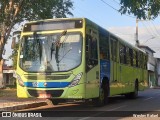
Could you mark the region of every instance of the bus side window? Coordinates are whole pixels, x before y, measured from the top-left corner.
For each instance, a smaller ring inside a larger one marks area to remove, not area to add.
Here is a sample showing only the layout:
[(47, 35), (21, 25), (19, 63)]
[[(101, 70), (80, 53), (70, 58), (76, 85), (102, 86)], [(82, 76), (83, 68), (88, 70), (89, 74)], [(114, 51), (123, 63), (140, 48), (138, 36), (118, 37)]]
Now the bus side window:
[(147, 67), (146, 61), (147, 61), (146, 55), (143, 53), (143, 68), (146, 69)]
[(120, 56), (119, 54), (120, 58), (120, 63), (125, 64), (126, 64), (126, 47), (120, 43), (119, 52)]
[(87, 68), (87, 71), (92, 68), (98, 64), (98, 56), (97, 43), (97, 39), (92, 37), (92, 36), (87, 34), (86, 37), (86, 60), (87, 64), (86, 62), (87, 65), (85, 66), (89, 66)]
[(145, 67), (145, 56), (143, 52), (143, 70)]
[(141, 53), (141, 68), (145, 67), (143, 66), (144, 64), (143, 65), (144, 61), (143, 53)]
[(88, 57), (89, 48), (89, 44), (88, 39), (89, 39), (89, 35), (86, 35), (86, 52)]
[(90, 65), (89, 60), (90, 56), (89, 58), (90, 54), (89, 45), (89, 35), (86, 35), (86, 69), (88, 72), (89, 68), (88, 66)]
[(139, 63), (138, 52), (136, 50), (136, 67), (139, 67)]
[(129, 49), (130, 48), (126, 47), (126, 63), (127, 65), (131, 65), (130, 62), (130, 58)]
[(111, 42), (110, 40), (111, 44), (111, 55), (112, 53), (111, 58), (111, 59), (116, 62), (117, 62), (117, 41), (116, 40), (111, 38)]
[(131, 49), (129, 49), (130, 61), (130, 65), (133, 66), (133, 58), (134, 60), (133, 55), (133, 50)]
[(148, 57), (149, 56), (145, 55), (145, 69), (147, 69), (147, 67)]
[(136, 52), (137, 51), (133, 50), (133, 66), (136, 67)]
[(109, 52), (109, 38), (108, 34), (104, 34), (100, 33), (99, 35), (100, 39), (99, 41), (100, 49), (100, 59), (105, 59), (109, 60), (110, 57)]
[(143, 68), (143, 56), (141, 52), (139, 54), (139, 68)]
[(120, 43), (119, 47), (120, 45), (119, 50), (120, 62), (120, 63), (124, 63), (124, 48)]

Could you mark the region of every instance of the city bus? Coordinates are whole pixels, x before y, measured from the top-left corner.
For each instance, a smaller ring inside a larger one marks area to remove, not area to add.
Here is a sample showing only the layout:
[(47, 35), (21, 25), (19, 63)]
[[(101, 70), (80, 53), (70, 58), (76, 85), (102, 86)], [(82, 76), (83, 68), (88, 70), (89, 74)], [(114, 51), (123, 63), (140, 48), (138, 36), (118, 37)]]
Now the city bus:
[(108, 98), (115, 95), (124, 95), (129, 98), (137, 98), (139, 90), (144, 90), (148, 85), (147, 60), (147, 54), (140, 49), (132, 45), (125, 41), (86, 18), (58, 18), (56, 19), (51, 19), (35, 21), (29, 22), (24, 25), (21, 35), (19, 46), (16, 72), (17, 76), (17, 96), (20, 98), (26, 98), (30, 97), (43, 98), (49, 99), (53, 101), (53, 104), (57, 104), (61, 101), (72, 100), (92, 101), (94, 105), (101, 106), (105, 105), (108, 101)]

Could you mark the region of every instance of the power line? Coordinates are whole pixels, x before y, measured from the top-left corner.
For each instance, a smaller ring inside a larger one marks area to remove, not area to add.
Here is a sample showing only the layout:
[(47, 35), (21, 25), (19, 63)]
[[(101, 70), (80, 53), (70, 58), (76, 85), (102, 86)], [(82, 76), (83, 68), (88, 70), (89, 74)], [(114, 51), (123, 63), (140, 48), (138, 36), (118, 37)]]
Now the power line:
[(148, 42), (150, 40), (154, 39), (155, 37), (154, 36), (148, 39), (144, 42), (141, 44), (144, 44)]
[[(143, 26), (145, 26), (146, 30), (148, 31), (148, 33), (150, 33), (152, 36), (159, 37), (160, 35), (158, 31), (158, 30), (155, 25), (152, 23), (152, 25), (151, 25), (151, 21), (150, 24), (147, 24), (147, 26), (143, 23), (143, 21), (142, 21)], [(147, 27), (147, 26), (149, 26)], [(148, 27), (150, 27), (148, 28)]]
[(154, 35), (152, 35), (154, 34), (150, 32), (150, 31), (144, 23), (142, 20), (142, 25), (146, 28), (147, 32), (151, 34), (152, 36), (156, 36)]
[(115, 0), (113, 0), (116, 4), (120, 5), (120, 3)]
[[(105, 1), (103, 0), (99, 0), (114, 10), (117, 11), (117, 12), (122, 14), (120, 11), (109, 4)], [(130, 16), (126, 14), (123, 15), (133, 18), (137, 18), (136, 17)]]
[(113, 33), (115, 34), (124, 35), (133, 36), (135, 34), (131, 34), (119, 33)]
[(147, 24), (151, 30), (154, 34), (155, 36), (159, 35), (155, 32), (155, 28), (152, 27), (154, 27), (153, 24), (152, 25), (150, 21), (149, 24)]
[[(95, 17), (95, 15), (89, 13), (88, 10), (81, 8), (77, 6), (77, 9), (79, 9), (78, 12), (80, 14), (84, 17), (87, 17), (82, 13), (84, 12), (85, 13), (89, 14), (91, 18), (96, 20), (100, 23), (102, 23), (102, 19), (97, 19), (99, 18)], [(82, 11), (83, 11), (83, 12), (79, 12)]]
[(155, 31), (152, 29), (153, 28), (149, 26), (149, 24), (147, 25), (151, 28), (149, 30), (148, 28), (144, 23), (144, 21), (147, 21), (145, 20), (140, 20), (143, 25), (146, 29), (149, 34), (151, 34), (152, 37), (146, 40), (141, 44), (144, 44), (148, 42), (148, 41), (156, 38), (157, 36), (156, 34), (155, 36)]
[(155, 25), (154, 24), (152, 20), (151, 23), (152, 23), (154, 28), (157, 33), (158, 35), (159, 33), (159, 32)]
[(120, 12), (118, 11), (119, 10), (115, 8), (103, 0), (101, 0), (102, 2), (106, 4), (106, 5), (110, 7), (116, 11)]

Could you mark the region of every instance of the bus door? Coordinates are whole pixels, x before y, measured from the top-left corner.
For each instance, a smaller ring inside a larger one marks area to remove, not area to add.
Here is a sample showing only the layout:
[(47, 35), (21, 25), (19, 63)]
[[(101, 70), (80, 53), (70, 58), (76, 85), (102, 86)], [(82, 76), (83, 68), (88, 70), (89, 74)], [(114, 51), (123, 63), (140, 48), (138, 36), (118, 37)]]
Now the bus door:
[(99, 68), (98, 51), (98, 32), (97, 30), (92, 28), (89, 25), (86, 30), (86, 44), (85, 42), (86, 46), (86, 93), (85, 91), (86, 95), (86, 98), (91, 98), (98, 97), (99, 95), (99, 88), (100, 82), (99, 84), (100, 79), (99, 77), (100, 72)]
[(118, 65), (118, 40), (115, 38), (111, 36), (110, 37), (110, 42), (111, 56), (111, 84), (110, 88), (111, 90), (111, 94), (117, 94), (122, 92), (121, 89), (122, 91), (121, 87), (121, 83), (120, 80), (118, 76), (119, 76), (118, 71), (119, 73), (118, 69), (119, 71), (118, 67), (119, 63)]

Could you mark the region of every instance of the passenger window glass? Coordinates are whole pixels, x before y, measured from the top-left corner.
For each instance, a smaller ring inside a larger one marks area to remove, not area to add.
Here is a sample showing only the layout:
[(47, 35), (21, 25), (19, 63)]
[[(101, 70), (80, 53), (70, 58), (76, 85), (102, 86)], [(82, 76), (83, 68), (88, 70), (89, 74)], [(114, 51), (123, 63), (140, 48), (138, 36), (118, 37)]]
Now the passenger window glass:
[(98, 55), (97, 42), (97, 38), (92, 36), (92, 35), (87, 34), (86, 37), (86, 59), (87, 63), (86, 61), (87, 66), (86, 64), (87, 68), (86, 67), (87, 71), (91, 69), (98, 64)]
[(119, 52), (120, 56), (120, 63), (125, 64), (126, 64), (126, 47), (124, 45), (120, 44), (119, 50), (120, 48)]
[(112, 53), (111, 58), (111, 59), (116, 62), (117, 60), (117, 41), (114, 39), (112, 37), (110, 43), (111, 41), (111, 55)]
[(104, 34), (100, 33), (99, 38), (100, 36), (100, 59), (105, 59), (109, 60), (110, 57), (109, 52), (109, 35), (108, 34)]

